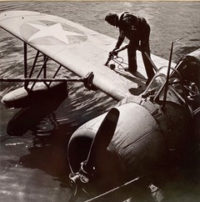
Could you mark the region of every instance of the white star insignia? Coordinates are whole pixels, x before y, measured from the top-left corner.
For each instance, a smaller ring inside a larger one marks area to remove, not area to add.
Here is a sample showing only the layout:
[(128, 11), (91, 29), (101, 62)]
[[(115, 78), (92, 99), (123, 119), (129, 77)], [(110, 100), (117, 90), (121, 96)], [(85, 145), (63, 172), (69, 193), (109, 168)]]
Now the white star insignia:
[(78, 33), (67, 31), (65, 31), (60, 23), (55, 24), (50, 26), (42, 25), (37, 24), (29, 23), (31, 26), (37, 29), (39, 29), (39, 31), (34, 34), (29, 38), (29, 42), (42, 37), (46, 37), (51, 36), (56, 38), (61, 41), (62, 41), (67, 44), (69, 44), (69, 38), (68, 40), (67, 36), (84, 36)]

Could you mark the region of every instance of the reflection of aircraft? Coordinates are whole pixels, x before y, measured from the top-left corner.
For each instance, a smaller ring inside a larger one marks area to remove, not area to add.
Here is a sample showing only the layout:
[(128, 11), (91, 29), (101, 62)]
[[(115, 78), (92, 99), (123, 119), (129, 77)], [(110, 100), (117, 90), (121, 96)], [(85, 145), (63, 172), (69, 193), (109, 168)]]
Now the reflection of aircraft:
[[(41, 95), (45, 97), (46, 101), (51, 102), (51, 97), (59, 95), (65, 99), (66, 91), (62, 83), (54, 83), (60, 81), (71, 81), (64, 78), (56, 78), (61, 67), (66, 68), (81, 77), (78, 81), (82, 81), (89, 89), (99, 89), (111, 96), (119, 102), (117, 106), (106, 113), (86, 123), (75, 131), (69, 142), (68, 149), (68, 160), (71, 170), (70, 178), (72, 182), (88, 191), (94, 185), (104, 191), (123, 184), (127, 185), (136, 184), (141, 180), (145, 188), (149, 185), (148, 179), (152, 176), (154, 171), (163, 166), (173, 156), (174, 160), (178, 161), (187, 153), (188, 143), (193, 139), (190, 131), (193, 118), (199, 111), (199, 90), (200, 86), (199, 75), (199, 57), (200, 51), (198, 50), (182, 59), (177, 65), (168, 63), (168, 61), (152, 55), (153, 62), (160, 68), (146, 89), (138, 96), (134, 96), (134, 89), (140, 88), (142, 80), (136, 77), (134, 81), (104, 66), (108, 51), (111, 50), (113, 39), (88, 29), (82, 26), (62, 18), (29, 11), (11, 11), (0, 14), (0, 26), (24, 42), (25, 73), (23, 79), (1, 79), (1, 81), (24, 81), (24, 87), (16, 90), (3, 97), (2, 102), (9, 107), (21, 107), (34, 105), (34, 103), (40, 104)], [(27, 72), (27, 44), (38, 50), (29, 75)], [(52, 60), (59, 64), (52, 79), (47, 78), (48, 60)], [(36, 79), (33, 78), (32, 73), (37, 62), (38, 54), (42, 54), (44, 59)], [(138, 52), (139, 72), (144, 75), (141, 56)], [(100, 197), (105, 197), (119, 188), (117, 188)], [(43, 78), (38, 78), (43, 71)], [(37, 82), (43, 82), (42, 87)], [(131, 183), (125, 183), (132, 179)]]

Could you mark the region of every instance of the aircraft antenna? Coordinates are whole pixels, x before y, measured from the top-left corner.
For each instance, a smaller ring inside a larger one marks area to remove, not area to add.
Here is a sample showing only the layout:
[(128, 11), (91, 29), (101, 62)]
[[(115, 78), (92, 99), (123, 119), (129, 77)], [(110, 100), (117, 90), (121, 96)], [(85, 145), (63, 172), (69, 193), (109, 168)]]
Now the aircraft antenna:
[(170, 54), (169, 59), (168, 68), (166, 81), (165, 86), (164, 97), (163, 104), (162, 108), (164, 109), (165, 108), (167, 93), (169, 83), (169, 79), (171, 66), (172, 59), (173, 49), (174, 43), (183, 39), (184, 38), (179, 38), (174, 41), (172, 41), (171, 46)]
[(172, 40), (170, 53), (168, 66), (167, 75), (165, 87), (164, 96), (164, 100), (162, 108), (163, 110), (165, 108), (167, 93), (169, 81), (169, 78), (171, 66), (172, 57), (173, 51), (173, 46), (174, 42)]

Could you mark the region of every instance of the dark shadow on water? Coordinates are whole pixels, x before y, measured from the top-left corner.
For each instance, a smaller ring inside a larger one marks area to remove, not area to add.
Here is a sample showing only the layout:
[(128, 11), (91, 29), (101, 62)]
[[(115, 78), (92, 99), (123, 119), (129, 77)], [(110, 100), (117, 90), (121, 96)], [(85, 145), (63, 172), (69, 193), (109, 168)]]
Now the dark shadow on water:
[(21, 166), (28, 168), (34, 169), (36, 168), (42, 170), (48, 174), (54, 177), (54, 179), (60, 181), (60, 185), (65, 187), (69, 187), (68, 177), (69, 175), (69, 169), (67, 161), (67, 145), (70, 137), (72, 133), (75, 129), (70, 126), (66, 125), (63, 125), (53, 132), (51, 135), (42, 137), (35, 136), (33, 139), (33, 143), (32, 144), (28, 149), (29, 153), (28, 154), (21, 157), (19, 161)]
[[(58, 96), (55, 95), (52, 97), (41, 98), (37, 103), (30, 106), (26, 108), (24, 108), (17, 112), (8, 123), (7, 127), (7, 131), (8, 135), (15, 136), (20, 136), (24, 134), (26, 132), (31, 129), (35, 126), (40, 123), (40, 122), (43, 118), (53, 114), (61, 104), (64, 100), (66, 97), (66, 95), (60, 95), (62, 96), (56, 95)], [(48, 126), (46, 127), (50, 127), (52, 126)]]

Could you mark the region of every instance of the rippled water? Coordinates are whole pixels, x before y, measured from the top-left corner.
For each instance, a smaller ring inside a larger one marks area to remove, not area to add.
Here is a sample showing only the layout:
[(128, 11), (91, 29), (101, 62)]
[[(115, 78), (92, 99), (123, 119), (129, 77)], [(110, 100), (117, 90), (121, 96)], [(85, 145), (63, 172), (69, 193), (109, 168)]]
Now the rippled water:
[[(45, 13), (57, 15), (82, 24), (87, 27), (107, 35), (117, 38), (118, 34), (118, 31), (104, 22), (105, 14), (111, 11), (121, 12), (126, 11), (130, 11), (135, 14), (145, 17), (151, 26), (151, 36), (150, 40), (152, 53), (165, 58), (169, 57), (170, 43), (179, 38), (183, 39), (175, 45), (173, 60), (176, 61), (182, 56), (200, 47), (200, 2), (55, 2), (0, 2), (0, 12), (13, 9), (37, 11)], [(72, 132), (77, 126), (95, 116), (102, 113), (116, 103), (112, 99), (100, 92), (92, 92), (88, 91), (79, 83), (69, 85), (70, 92), (69, 97), (58, 110), (57, 115), (60, 119), (65, 119), (65, 127), (61, 130), (66, 136), (72, 133)], [(17, 77), (22, 73), (23, 59), (23, 44), (4, 31), (0, 29), (0, 77)], [(6, 135), (6, 124), (15, 112), (6, 110), (1, 104), (0, 109), (0, 118), (1, 122), (0, 131), (0, 135)], [(0, 85), (0, 96), (4, 95), (8, 91), (13, 88), (13, 84), (8, 84), (4, 83)], [(57, 171), (54, 174), (45, 167), (36, 165), (41, 169), (46, 171), (51, 176), (58, 176)], [(73, 77), (74, 75), (67, 73), (69, 76)], [(28, 167), (32, 167), (32, 165), (25, 165)]]

